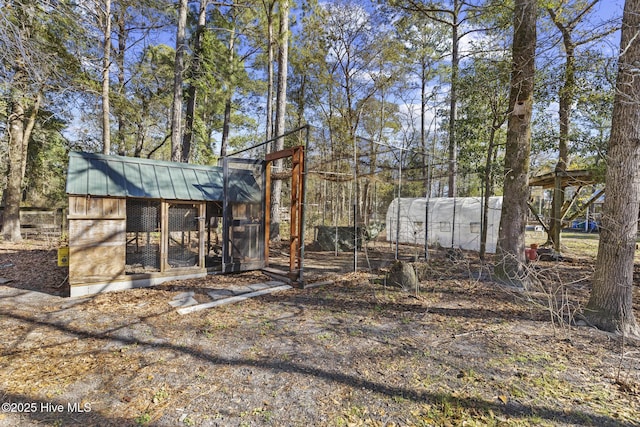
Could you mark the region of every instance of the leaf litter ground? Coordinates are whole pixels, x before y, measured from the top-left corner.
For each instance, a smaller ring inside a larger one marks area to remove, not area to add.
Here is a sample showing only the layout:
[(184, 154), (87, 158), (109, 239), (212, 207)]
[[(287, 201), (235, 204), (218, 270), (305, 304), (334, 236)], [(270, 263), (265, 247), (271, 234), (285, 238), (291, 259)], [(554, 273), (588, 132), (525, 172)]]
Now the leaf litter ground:
[[(421, 287), (406, 291), (384, 285), (383, 275), (367, 273), (318, 273), (318, 280), (331, 276), (332, 284), (304, 289), (293, 289), (182, 316), (167, 303), (184, 291), (193, 291), (198, 302), (207, 302), (207, 291), (220, 287), (246, 285), (271, 280), (259, 272), (254, 272), (167, 283), (158, 287), (114, 292), (76, 300), (63, 297), (66, 271), (56, 266), (56, 249), (31, 242), (20, 245), (0, 245), (0, 277), (10, 281), (0, 287), (0, 400), (3, 404), (0, 426), (124, 426), (129, 425), (186, 426), (386, 426), (531, 425), (640, 426), (640, 343), (567, 323), (587, 301), (593, 259), (579, 258), (570, 263), (537, 262), (530, 267), (544, 285), (527, 294), (500, 287), (487, 279), (489, 269), (470, 254), (452, 261), (442, 252), (434, 251), (429, 262), (416, 263)], [(326, 252), (319, 264), (337, 265)]]

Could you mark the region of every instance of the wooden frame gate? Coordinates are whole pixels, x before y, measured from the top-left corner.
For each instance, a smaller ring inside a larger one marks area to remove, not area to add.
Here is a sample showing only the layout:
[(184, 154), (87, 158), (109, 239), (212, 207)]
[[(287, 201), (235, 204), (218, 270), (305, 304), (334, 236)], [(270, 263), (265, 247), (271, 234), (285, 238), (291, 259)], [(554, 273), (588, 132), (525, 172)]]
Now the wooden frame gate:
[(289, 276), (293, 279), (297, 278), (299, 283), (303, 284), (302, 272), (303, 264), (303, 234), (304, 230), (303, 221), (304, 191), (304, 146), (297, 146), (290, 148), (267, 154), (265, 158), (266, 164), (266, 175), (265, 182), (266, 194), (265, 196), (267, 208), (265, 210), (265, 262), (268, 267), (269, 263), (269, 249), (271, 214), (271, 165), (272, 161), (292, 157), (291, 189), (290, 224), (289, 267)]

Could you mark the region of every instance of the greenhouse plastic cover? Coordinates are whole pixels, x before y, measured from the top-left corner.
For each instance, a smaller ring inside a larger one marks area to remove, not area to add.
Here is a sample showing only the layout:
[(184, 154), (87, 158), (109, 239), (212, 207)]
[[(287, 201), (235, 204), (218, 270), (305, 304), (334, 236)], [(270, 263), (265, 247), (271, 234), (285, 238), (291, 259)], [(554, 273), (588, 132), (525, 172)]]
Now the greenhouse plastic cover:
[[(477, 197), (461, 197), (459, 198), (408, 198), (394, 199), (389, 206), (386, 217), (387, 240), (395, 242), (424, 245), (426, 233), (428, 245), (437, 245), (447, 248), (455, 248), (480, 251), (483, 198)], [(502, 203), (502, 197), (490, 197), (488, 214), (486, 252), (495, 253), (497, 243)], [(425, 231), (424, 225), (426, 220), (427, 226)]]

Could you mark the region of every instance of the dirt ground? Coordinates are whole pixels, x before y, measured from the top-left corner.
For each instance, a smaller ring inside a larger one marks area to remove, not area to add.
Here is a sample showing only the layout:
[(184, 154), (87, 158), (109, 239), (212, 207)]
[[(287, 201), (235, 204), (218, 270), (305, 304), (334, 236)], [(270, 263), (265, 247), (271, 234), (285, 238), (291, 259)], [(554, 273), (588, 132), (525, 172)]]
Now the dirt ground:
[[(379, 267), (388, 266), (383, 257), (376, 258), (388, 245), (360, 254), (370, 266), (357, 273), (342, 274), (339, 270), (353, 262), (353, 254), (307, 253), (309, 273), (316, 280), (332, 279), (332, 283), (310, 288), (288, 290), (181, 316), (168, 302), (183, 291), (194, 291), (196, 300), (204, 302), (210, 289), (272, 280), (259, 272), (212, 276), (205, 279), (173, 282), (152, 288), (122, 291), (75, 299), (65, 298), (66, 270), (56, 266), (56, 247), (32, 241), (19, 245), (0, 244), (0, 276), (8, 282), (0, 286), (0, 382), (0, 426), (182, 426), (474, 426), (479, 425), (640, 426), (640, 343), (569, 323), (587, 300), (594, 260), (583, 257), (564, 263), (536, 262), (530, 268), (546, 286), (523, 294), (490, 282), (490, 264), (482, 264), (471, 254), (451, 260), (438, 250), (431, 253), (429, 261), (415, 263), (420, 279), (420, 288), (404, 290), (387, 286)], [(401, 256), (413, 258), (416, 248), (407, 248)], [(639, 294), (635, 296), (636, 317), (640, 319)]]

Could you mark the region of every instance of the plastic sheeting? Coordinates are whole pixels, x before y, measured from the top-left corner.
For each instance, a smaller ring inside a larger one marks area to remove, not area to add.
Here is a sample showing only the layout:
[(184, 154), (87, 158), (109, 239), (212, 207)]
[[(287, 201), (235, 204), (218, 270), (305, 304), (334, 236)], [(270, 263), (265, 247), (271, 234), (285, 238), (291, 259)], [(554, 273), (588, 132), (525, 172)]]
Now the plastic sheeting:
[[(481, 236), (483, 199), (479, 197), (462, 197), (458, 198), (408, 198), (394, 199), (389, 206), (386, 216), (387, 241), (414, 244), (424, 245), (426, 236), (429, 245), (437, 245), (447, 248), (456, 248), (479, 251)], [(487, 231), (486, 252), (495, 253), (497, 243), (502, 203), (502, 197), (490, 197), (487, 218)], [(425, 221), (427, 226), (425, 231)]]

